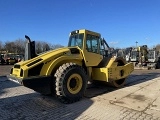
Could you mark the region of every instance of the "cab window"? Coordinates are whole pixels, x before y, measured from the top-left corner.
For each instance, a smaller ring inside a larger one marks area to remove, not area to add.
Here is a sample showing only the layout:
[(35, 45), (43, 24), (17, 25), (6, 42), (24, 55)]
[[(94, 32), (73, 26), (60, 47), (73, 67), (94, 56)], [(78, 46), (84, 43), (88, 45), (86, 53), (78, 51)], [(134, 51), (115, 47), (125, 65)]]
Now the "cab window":
[(99, 53), (98, 48), (99, 50), (98, 44), (99, 46), (99, 37), (92, 35), (87, 34), (86, 39), (86, 48), (88, 52)]
[(69, 41), (68, 47), (78, 46), (79, 47), (82, 49), (83, 44), (83, 40), (84, 34), (74, 34), (70, 36)]

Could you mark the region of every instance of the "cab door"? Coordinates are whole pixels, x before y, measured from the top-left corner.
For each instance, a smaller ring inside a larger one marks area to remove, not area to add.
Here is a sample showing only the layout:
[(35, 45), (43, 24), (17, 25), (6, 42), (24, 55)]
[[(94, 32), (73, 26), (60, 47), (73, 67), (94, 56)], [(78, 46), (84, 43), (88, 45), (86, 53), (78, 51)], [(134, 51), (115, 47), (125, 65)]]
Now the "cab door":
[(103, 57), (104, 56), (100, 55), (100, 41), (99, 37), (94, 35), (86, 34), (86, 41), (84, 43), (84, 51), (83, 49), (84, 59), (87, 67), (88, 66), (96, 66), (102, 61)]

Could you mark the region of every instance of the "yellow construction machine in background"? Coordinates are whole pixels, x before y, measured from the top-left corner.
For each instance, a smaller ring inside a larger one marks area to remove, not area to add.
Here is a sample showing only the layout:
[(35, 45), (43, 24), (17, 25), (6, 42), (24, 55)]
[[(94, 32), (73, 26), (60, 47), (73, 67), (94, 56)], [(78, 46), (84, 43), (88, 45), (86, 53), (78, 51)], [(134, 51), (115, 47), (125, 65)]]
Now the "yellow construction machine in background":
[(141, 45), (143, 46), (139, 46), (136, 48), (132, 48), (129, 55), (130, 59), (130, 62), (133, 62), (136, 70), (138, 68), (143, 69), (159, 69), (160, 67), (160, 55), (158, 51), (155, 50), (157, 49), (150, 49), (146, 46), (148, 45)]
[(68, 47), (61, 48), (47, 52), (37, 56), (35, 53), (34, 42), (31, 42), (30, 37), (26, 36), (30, 45), (29, 45), (27, 50), (29, 54), (27, 55), (29, 59), (15, 64), (11, 70), (9, 78), (19, 83), (40, 93), (45, 95), (55, 93), (58, 98), (59, 98), (61, 102), (66, 103), (71, 103), (77, 101), (82, 98), (84, 94), (89, 80), (93, 80), (106, 82), (111, 84), (115, 87), (122, 87), (125, 83), (126, 79), (131, 73), (134, 69), (133, 63), (127, 63), (123, 58), (117, 57), (118, 58), (111, 57), (108, 51), (109, 47), (105, 40), (100, 37), (102, 36), (98, 33), (83, 29), (84, 30), (76, 30), (71, 32), (69, 39)]

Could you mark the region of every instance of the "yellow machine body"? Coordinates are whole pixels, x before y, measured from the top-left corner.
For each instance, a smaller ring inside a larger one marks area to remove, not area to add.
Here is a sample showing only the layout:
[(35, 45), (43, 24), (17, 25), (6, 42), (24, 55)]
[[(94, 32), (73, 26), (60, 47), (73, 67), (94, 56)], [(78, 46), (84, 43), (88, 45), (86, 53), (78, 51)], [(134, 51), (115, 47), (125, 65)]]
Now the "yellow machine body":
[[(60, 77), (55, 78), (55, 76), (59, 76), (59, 72), (57, 75), (57, 69), (60, 73), (62, 70), (65, 74), (70, 74), (70, 72), (66, 72), (68, 69), (73, 70), (71, 69), (77, 66), (80, 71), (87, 74), (87, 78), (84, 82), (82, 73), (78, 74), (79, 71), (76, 68), (77, 72), (72, 75), (68, 79), (69, 82), (74, 81), (81, 86), (89, 79), (102, 81), (109, 82), (123, 80), (122, 84), (125, 82), (125, 78), (129, 76), (134, 69), (133, 67), (133, 63), (126, 63), (124, 59), (120, 58), (114, 58), (107, 56), (106, 52), (106, 48), (104, 48), (104, 41), (102, 41), (100, 33), (98, 33), (83, 29), (84, 30), (80, 30), (72, 31), (70, 35), (68, 47), (61, 48), (54, 50), (49, 51), (31, 59), (17, 63), (13, 67), (10, 74), (10, 78), (17, 81), (21, 84), (32, 89), (41, 93), (47, 94), (52, 92), (53, 83), (57, 80), (62, 79), (60, 78), (64, 76), (62, 72)], [(56, 90), (58, 91), (57, 94), (58, 95), (65, 97), (65, 101), (70, 101), (74, 98), (78, 99), (75, 93), (76, 90), (79, 96), (79, 92), (80, 88), (77, 84), (75, 88), (69, 89), (68, 87), (71, 83), (67, 83), (66, 87), (62, 88), (64, 91), (60, 93), (57, 89), (62, 86), (65, 82), (59, 82), (59, 81), (55, 83), (57, 87)], [(70, 91), (70, 93), (63, 95), (66, 91)], [(117, 83), (116, 87), (122, 86)], [(68, 78), (66, 77), (64, 77), (64, 81)], [(69, 90), (65, 90), (67, 86), (68, 89)], [(83, 68), (84, 70), (86, 72), (83, 72)], [(73, 97), (74, 94), (76, 97)], [(68, 94), (69, 98), (67, 96)], [(77, 91), (76, 88), (77, 87)]]
[[(71, 54), (70, 49), (72, 49), (72, 46), (69, 50), (69, 48), (60, 48), (55, 50), (49, 51), (32, 59), (25, 61), (20, 62), (14, 65), (13, 69), (12, 70), (12, 75), (16, 77), (21, 78), (21, 79), (36, 76), (47, 76), (51, 75), (52, 71), (55, 71), (58, 67), (64, 63), (71, 62), (73, 62), (79, 65), (82, 65), (82, 60), (83, 58), (81, 54), (77, 54), (73, 55)], [(77, 48), (78, 50), (78, 47)]]
[(128, 76), (131, 72), (132, 71), (134, 70), (133, 64), (128, 63), (123, 66), (117, 66), (117, 64), (119, 63), (115, 62), (115, 58), (111, 58), (110, 62), (109, 63), (106, 67), (100, 68), (93, 68), (92, 71), (92, 78), (94, 78), (96, 80), (108, 82), (122, 79), (128, 77)]

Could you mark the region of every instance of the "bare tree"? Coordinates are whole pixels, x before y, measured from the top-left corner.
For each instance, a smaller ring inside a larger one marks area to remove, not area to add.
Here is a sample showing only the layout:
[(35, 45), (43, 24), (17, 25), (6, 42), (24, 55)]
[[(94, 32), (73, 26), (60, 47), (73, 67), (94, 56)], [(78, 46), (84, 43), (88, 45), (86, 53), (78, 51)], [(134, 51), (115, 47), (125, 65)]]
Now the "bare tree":
[[(4, 46), (0, 40), (0, 50), (4, 50), (12, 53), (16, 53), (23, 54), (25, 53), (25, 49), (26, 41), (22, 39), (18, 39), (14, 41), (9, 41), (5, 42)], [(52, 44), (42, 41), (36, 41), (35, 44), (35, 49), (37, 54), (53, 49), (54, 49), (60, 48), (65, 47), (59, 44), (52, 45)]]
[(15, 47), (15, 52), (18, 53), (24, 54), (25, 50), (25, 40), (21, 39), (17, 39), (16, 41), (15, 39), (15, 45), (16, 49)]
[(65, 46), (58, 44), (54, 44), (56, 45), (52, 45), (51, 48), (51, 49), (55, 49), (64, 47)]
[(14, 42), (5, 42), (5, 46), (4, 47), (6, 51), (11, 52), (15, 52), (16, 46)]
[(44, 42), (42, 42), (42, 51), (44, 52), (50, 50), (50, 47), (48, 43)]
[(35, 47), (37, 55), (38, 54), (43, 52), (42, 49), (42, 45), (40, 41), (36, 41), (38, 42), (35, 42)]
[(0, 51), (2, 51), (3, 47), (2, 41), (0, 41)]
[(21, 39), (18, 39), (12, 42), (5, 42), (5, 47), (4, 45), (5, 50), (9, 52), (16, 53), (24, 54), (25, 48), (25, 41)]
[(37, 54), (50, 50), (52, 48), (48, 45), (50, 44), (42, 41), (37, 41), (35, 46), (36, 48), (36, 52)]

